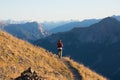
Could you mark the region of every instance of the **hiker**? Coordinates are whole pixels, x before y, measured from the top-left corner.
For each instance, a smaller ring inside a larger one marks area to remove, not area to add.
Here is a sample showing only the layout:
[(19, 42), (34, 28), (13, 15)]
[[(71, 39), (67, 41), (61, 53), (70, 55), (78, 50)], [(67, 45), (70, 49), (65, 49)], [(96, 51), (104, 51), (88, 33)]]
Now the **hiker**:
[(57, 46), (58, 52), (58, 57), (61, 58), (62, 58), (62, 49), (63, 45), (62, 40), (58, 40)]

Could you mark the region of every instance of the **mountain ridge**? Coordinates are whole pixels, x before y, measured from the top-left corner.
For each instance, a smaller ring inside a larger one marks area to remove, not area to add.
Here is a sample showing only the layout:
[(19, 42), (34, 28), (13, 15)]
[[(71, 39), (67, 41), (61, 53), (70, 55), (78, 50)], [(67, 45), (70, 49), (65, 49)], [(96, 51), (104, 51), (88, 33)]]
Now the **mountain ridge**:
[[(73, 75), (72, 73), (62, 60), (58, 59), (58, 57), (50, 52), (40, 47), (34, 46), (29, 43), (22, 40), (18, 39), (7, 33), (2, 31), (0, 31), (0, 64), (0, 79), (3, 80), (10, 80), (12, 78), (17, 78), (20, 74), (22, 72), (28, 68), (29, 67), (30, 67), (34, 70), (37, 71), (38, 75), (42, 76), (47, 78), (47, 80), (60, 80), (58, 79), (67, 80), (74, 80)], [(97, 74), (89, 69), (85, 67), (81, 64), (76, 63), (75, 61), (72, 61), (69, 59), (66, 60), (71, 63), (73, 67), (75, 66), (77, 71), (83, 71), (83, 72), (80, 73), (83, 79), (81, 80), (87, 80), (85, 79), (89, 78), (89, 80), (94, 80), (98, 79), (101, 80), (105, 80), (107, 79)], [(87, 73), (88, 72), (90, 73), (88, 74), (84, 74)]]
[[(87, 19), (80, 21), (73, 21), (63, 25), (57, 26), (55, 26), (57, 27), (50, 30), (52, 33), (63, 32), (71, 30), (76, 27), (87, 27), (93, 24), (97, 23), (103, 19), (105, 19), (104, 18), (100, 19)], [(120, 16), (113, 15), (112, 17), (111, 15), (111, 17), (116, 19), (120, 21)]]
[(13, 35), (14, 36), (27, 41), (30, 42), (32, 42), (40, 38), (41, 38), (45, 37), (49, 35), (49, 33), (43, 29), (42, 25), (38, 24), (40, 23), (34, 22), (26, 22), (26, 23), (12, 24), (7, 24), (2, 26), (1, 24), (0, 29), (1, 29)]
[(63, 25), (57, 27), (49, 31), (53, 32), (52, 33), (65, 32), (70, 30), (76, 27), (87, 27), (91, 25), (100, 21), (101, 20), (93, 19), (89, 19), (87, 20), (79, 21), (75, 21), (67, 23)]

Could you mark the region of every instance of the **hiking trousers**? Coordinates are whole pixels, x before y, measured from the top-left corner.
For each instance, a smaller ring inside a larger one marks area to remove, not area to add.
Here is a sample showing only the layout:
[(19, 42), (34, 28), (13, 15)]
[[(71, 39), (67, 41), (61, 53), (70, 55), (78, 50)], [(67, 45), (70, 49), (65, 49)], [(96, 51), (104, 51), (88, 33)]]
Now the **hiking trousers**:
[(58, 49), (58, 57), (61, 58), (62, 58), (62, 49)]

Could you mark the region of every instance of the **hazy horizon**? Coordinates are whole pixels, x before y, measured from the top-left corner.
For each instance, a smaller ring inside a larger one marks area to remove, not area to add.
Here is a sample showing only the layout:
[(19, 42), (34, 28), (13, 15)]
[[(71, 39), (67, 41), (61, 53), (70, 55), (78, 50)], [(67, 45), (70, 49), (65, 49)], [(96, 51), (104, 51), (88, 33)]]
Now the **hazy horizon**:
[(0, 20), (10, 20), (8, 19), (19, 21), (26, 20), (42, 22), (45, 21), (58, 21), (75, 20), (81, 20), (95, 18), (103, 18), (109, 16), (116, 15), (120, 15), (120, 7), (119, 5), (120, 1), (118, 0), (98, 0), (100, 1), (94, 0), (89, 0), (91, 1), (83, 0), (49, 0), (18, 0), (9, 0), (11, 1), (5, 0), (0, 0)]

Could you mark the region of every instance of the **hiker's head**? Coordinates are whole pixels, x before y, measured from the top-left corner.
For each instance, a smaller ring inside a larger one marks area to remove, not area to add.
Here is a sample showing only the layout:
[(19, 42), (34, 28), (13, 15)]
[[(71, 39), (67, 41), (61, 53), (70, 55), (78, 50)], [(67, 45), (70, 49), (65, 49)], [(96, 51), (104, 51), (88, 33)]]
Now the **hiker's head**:
[(59, 41), (58, 39), (58, 42), (62, 42), (61, 38)]

